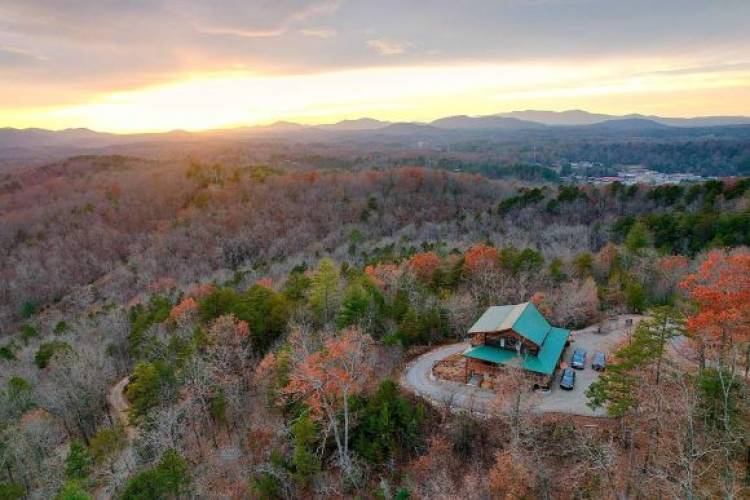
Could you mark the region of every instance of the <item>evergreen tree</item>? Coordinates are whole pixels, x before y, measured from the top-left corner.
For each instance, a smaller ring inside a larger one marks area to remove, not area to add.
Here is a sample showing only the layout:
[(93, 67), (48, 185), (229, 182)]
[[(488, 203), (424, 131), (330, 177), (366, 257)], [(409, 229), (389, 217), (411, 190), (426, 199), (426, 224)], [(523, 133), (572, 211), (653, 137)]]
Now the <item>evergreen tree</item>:
[(72, 479), (63, 484), (63, 485), (55, 499), (56, 500), (91, 500), (93, 497), (86, 491), (78, 480)]
[(65, 474), (68, 479), (75, 479), (79, 480), (84, 479), (90, 474), (91, 467), (93, 463), (93, 458), (89, 450), (82, 441), (76, 439), (72, 441), (68, 455), (65, 461)]
[(191, 480), (187, 461), (174, 450), (169, 450), (164, 453), (161, 460), (156, 466), (136, 474), (127, 481), (122, 496), (122, 500), (131, 500), (152, 499), (157, 500), (178, 497), (187, 493)]
[(254, 285), (241, 297), (241, 308), (236, 311), (235, 315), (238, 319), (246, 321), (249, 326), (253, 349), (258, 353), (265, 353), (271, 346), (284, 332), (290, 312), (285, 296), (260, 285)]
[(682, 333), (682, 317), (673, 309), (665, 306), (656, 308), (651, 312), (652, 317), (639, 323), (629, 343), (614, 353), (614, 361), (609, 364), (606, 371), (599, 379), (592, 383), (587, 392), (590, 407), (598, 408), (606, 405), (609, 415), (619, 417), (626, 415), (638, 405), (639, 385), (645, 382), (646, 368), (650, 366), (654, 368), (655, 383), (659, 384), (665, 360), (666, 346), (671, 338)]
[(340, 271), (331, 259), (322, 259), (313, 275), (310, 289), (308, 295), (309, 304), (323, 323), (327, 323), (332, 317), (338, 307), (340, 291)]
[(293, 437), (294, 449), (292, 457), (292, 464), (294, 468), (293, 477), (298, 484), (303, 487), (307, 486), (312, 478), (320, 469), (320, 460), (313, 448), (317, 438), (317, 431), (316, 426), (307, 413), (303, 413), (291, 427)]
[(359, 454), (369, 461), (379, 464), (401, 457), (404, 453), (419, 447), (423, 438), (422, 431), (422, 426), (424, 419), (424, 407), (414, 405), (399, 393), (398, 386), (393, 380), (386, 380), (381, 383), (377, 392), (364, 400), (364, 405), (361, 412), (360, 422), (353, 432), (355, 448)]
[(160, 362), (152, 363), (139, 363), (135, 368), (126, 392), (127, 397), (131, 404), (129, 412), (131, 419), (137, 420), (143, 417), (149, 409), (171, 398), (176, 384), (175, 374), (172, 367)]
[(650, 245), (651, 241), (651, 235), (646, 225), (640, 221), (633, 224), (628, 233), (625, 240), (625, 245), (627, 249), (634, 253), (637, 253), (644, 248)]

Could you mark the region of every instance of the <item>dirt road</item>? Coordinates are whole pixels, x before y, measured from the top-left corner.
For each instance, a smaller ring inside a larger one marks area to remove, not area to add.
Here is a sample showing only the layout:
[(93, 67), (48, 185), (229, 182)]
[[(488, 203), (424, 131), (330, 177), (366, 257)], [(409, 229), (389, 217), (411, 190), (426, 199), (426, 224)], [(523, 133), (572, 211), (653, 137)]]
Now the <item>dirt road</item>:
[(123, 425), (126, 431), (127, 436), (130, 441), (135, 435), (135, 428), (129, 424), (128, 411), (130, 406), (125, 395), (125, 390), (129, 381), (129, 377), (125, 377), (112, 387), (107, 397), (108, 402), (114, 419)]

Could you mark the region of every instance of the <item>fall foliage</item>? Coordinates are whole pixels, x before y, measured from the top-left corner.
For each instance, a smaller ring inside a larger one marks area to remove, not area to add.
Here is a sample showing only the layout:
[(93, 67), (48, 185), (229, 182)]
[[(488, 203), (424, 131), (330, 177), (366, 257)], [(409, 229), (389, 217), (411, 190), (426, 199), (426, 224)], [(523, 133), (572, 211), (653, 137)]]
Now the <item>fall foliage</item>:
[(697, 273), (688, 276), (681, 282), (681, 287), (685, 289), (690, 297), (697, 305), (697, 312), (687, 317), (687, 328), (693, 333), (720, 344), (722, 350), (735, 342), (750, 340), (750, 254), (746, 253), (729, 254), (719, 251), (712, 251), (701, 265)]
[[(234, 157), (218, 162), (83, 158), (3, 177), (0, 201), (0, 320), (0, 491), (42, 499), (66, 495), (114, 497), (158, 490), (166, 495), (239, 498), (608, 498), (711, 498), (747, 495), (744, 477), (747, 418), (746, 376), (748, 259), (742, 223), (748, 200), (734, 185), (686, 187), (671, 207), (658, 187), (564, 186), (517, 187), (514, 183), (428, 168), (338, 169), (300, 167), (281, 150), (278, 157)], [(488, 305), (536, 303), (553, 325), (595, 330), (599, 319), (636, 309), (648, 317), (611, 354), (588, 400), (609, 418), (531, 411), (542, 396), (510, 377), (498, 377), (500, 400), (489, 416), (451, 413), (448, 399), (437, 406), (399, 384), (405, 365), (437, 345), (456, 344)], [(110, 409), (114, 385), (122, 387), (123, 421)], [(679, 330), (683, 312), (687, 318), (689, 340)], [(325, 162), (325, 156), (310, 156), (304, 162)]]
[(410, 268), (417, 278), (423, 282), (428, 283), (432, 280), (433, 275), (438, 267), (441, 265), (441, 259), (433, 252), (425, 252), (413, 255), (409, 261), (409, 266)]
[(475, 273), (495, 267), (498, 265), (499, 254), (496, 248), (482, 244), (472, 246), (465, 254), (464, 259), (464, 270), (469, 273)]

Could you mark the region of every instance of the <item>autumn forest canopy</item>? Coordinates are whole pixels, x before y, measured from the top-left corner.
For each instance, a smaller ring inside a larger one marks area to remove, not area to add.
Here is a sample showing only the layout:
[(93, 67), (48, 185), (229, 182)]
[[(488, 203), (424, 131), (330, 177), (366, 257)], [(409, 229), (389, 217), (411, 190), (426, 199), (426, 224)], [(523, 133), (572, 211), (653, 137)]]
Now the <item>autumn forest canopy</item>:
[(540, 500), (750, 499), (750, 13), (747, 0), (429, 0), (282, 0), (0, 0), (0, 500), (328, 500)]
[[(747, 493), (748, 359), (750, 344), (750, 183), (740, 177), (677, 185), (573, 185), (542, 178), (494, 178), (433, 166), (395, 166), (391, 168), (300, 168), (285, 162), (240, 164), (236, 161), (146, 160), (128, 156), (86, 156), (7, 172), (0, 193), (0, 498), (93, 498), (258, 497), (490, 498), (739, 497)], [(529, 405), (537, 396), (511, 380), (499, 394), (497, 412), (482, 417), (422, 399), (401, 385), (405, 364), (438, 345), (457, 343), (488, 306), (532, 301), (552, 325), (578, 330), (623, 314), (640, 319), (626, 342), (614, 346), (605, 372), (585, 391), (585, 407), (599, 411), (593, 417), (534, 411)]]

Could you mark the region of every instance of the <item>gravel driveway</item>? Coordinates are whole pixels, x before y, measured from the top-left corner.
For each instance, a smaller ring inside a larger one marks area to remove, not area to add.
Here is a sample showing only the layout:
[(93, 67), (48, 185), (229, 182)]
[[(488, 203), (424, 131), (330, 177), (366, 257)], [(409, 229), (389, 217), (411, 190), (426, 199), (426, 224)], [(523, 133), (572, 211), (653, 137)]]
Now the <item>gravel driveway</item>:
[[(559, 373), (551, 391), (534, 398), (532, 411), (563, 413), (587, 416), (603, 416), (606, 412), (602, 409), (594, 411), (587, 406), (586, 389), (599, 377), (600, 373), (590, 368), (590, 364), (595, 351), (602, 351), (609, 355), (616, 346), (626, 339), (631, 328), (625, 326), (625, 319), (633, 319), (634, 325), (639, 320), (640, 316), (626, 315), (620, 317), (609, 333), (597, 333), (598, 325), (572, 332), (570, 346), (564, 351), (563, 360), (569, 364), (573, 349), (582, 348), (587, 351), (587, 367), (583, 370), (576, 370), (576, 381), (574, 391), (565, 391), (559, 388)], [(401, 385), (416, 394), (439, 406), (449, 406), (453, 409), (460, 409), (483, 414), (491, 414), (497, 397), (495, 392), (459, 383), (435, 378), (432, 374), (432, 369), (436, 362), (469, 348), (469, 343), (458, 343), (440, 347), (426, 353), (409, 363), (401, 378)]]
[(495, 400), (496, 396), (494, 392), (460, 383), (435, 378), (432, 373), (432, 368), (438, 361), (469, 348), (469, 343), (458, 343), (434, 349), (418, 357), (408, 365), (401, 379), (401, 385), (438, 406), (445, 406), (449, 405), (453, 408), (463, 409), (479, 413), (488, 413), (491, 403)]

